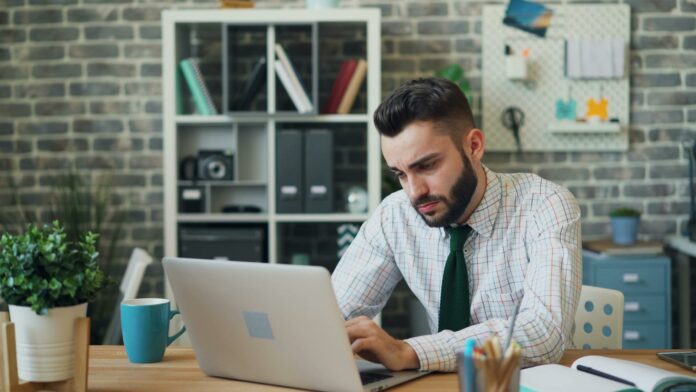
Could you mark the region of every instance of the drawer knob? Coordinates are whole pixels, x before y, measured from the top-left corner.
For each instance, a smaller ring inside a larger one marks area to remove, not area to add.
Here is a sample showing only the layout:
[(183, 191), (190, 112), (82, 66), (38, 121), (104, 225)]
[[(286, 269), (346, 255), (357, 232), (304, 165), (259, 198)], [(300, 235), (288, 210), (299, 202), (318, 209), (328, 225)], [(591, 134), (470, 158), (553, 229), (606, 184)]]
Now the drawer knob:
[(629, 330), (624, 332), (624, 339), (628, 341), (635, 341), (640, 340), (640, 333), (637, 331), (631, 331)]
[(625, 311), (628, 312), (636, 312), (640, 311), (640, 306), (639, 302), (626, 302), (624, 308)]
[(623, 274), (623, 282), (626, 283), (636, 283), (640, 281), (640, 278), (638, 273), (627, 273)]

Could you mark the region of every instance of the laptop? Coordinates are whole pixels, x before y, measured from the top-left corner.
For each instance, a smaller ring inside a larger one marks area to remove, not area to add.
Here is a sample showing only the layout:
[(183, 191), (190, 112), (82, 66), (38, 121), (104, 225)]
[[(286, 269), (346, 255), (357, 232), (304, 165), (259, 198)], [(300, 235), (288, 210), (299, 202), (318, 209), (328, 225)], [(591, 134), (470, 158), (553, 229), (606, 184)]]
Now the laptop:
[(381, 365), (362, 360), (356, 360), (352, 352), (342, 316), (331, 285), (329, 272), (321, 267), (165, 257), (163, 266), (201, 369), (210, 376), (321, 391), (379, 391), (428, 374), (420, 371), (391, 372)]

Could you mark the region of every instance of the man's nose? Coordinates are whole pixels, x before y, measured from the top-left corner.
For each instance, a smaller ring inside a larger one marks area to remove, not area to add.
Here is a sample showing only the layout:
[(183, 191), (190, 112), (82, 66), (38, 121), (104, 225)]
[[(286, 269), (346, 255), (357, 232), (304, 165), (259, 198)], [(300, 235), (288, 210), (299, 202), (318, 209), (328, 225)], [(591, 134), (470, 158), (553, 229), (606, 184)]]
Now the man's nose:
[(427, 184), (421, 179), (415, 176), (409, 177), (409, 195), (411, 200), (418, 200), (424, 196), (426, 196), (428, 192)]

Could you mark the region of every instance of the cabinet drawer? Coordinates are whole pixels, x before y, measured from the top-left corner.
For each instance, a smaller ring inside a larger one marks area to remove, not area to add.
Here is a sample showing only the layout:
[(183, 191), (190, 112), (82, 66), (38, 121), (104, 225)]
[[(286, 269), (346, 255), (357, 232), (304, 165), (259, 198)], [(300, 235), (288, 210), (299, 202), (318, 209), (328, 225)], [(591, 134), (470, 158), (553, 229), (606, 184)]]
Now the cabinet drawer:
[(668, 344), (667, 333), (665, 325), (660, 323), (625, 323), (623, 331), (623, 349), (663, 349), (670, 348)]
[(667, 317), (666, 294), (662, 293), (663, 294), (647, 295), (626, 295), (624, 303), (624, 319), (625, 323), (648, 321), (654, 321), (665, 322)]
[(596, 286), (614, 289), (621, 291), (625, 294), (632, 293), (641, 293), (653, 292), (657, 293), (666, 291), (665, 283), (666, 273), (664, 266), (646, 265), (638, 265), (631, 263), (621, 263), (621, 265), (616, 264), (608, 265), (598, 265), (594, 270), (594, 281)]

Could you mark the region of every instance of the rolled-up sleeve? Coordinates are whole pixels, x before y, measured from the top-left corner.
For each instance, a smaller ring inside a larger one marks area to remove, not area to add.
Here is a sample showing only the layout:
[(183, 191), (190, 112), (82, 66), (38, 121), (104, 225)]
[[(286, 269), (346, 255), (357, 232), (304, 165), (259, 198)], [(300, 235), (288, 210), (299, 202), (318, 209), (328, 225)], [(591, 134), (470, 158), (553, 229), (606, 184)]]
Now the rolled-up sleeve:
[(384, 227), (385, 223), (389, 220), (388, 205), (382, 204), (361, 227), (357, 235), (342, 257), (332, 275), (332, 282), (338, 303), (345, 319), (349, 319), (361, 316), (374, 317), (383, 309), (396, 284), (403, 278), (394, 261), (394, 255), (388, 243)]

